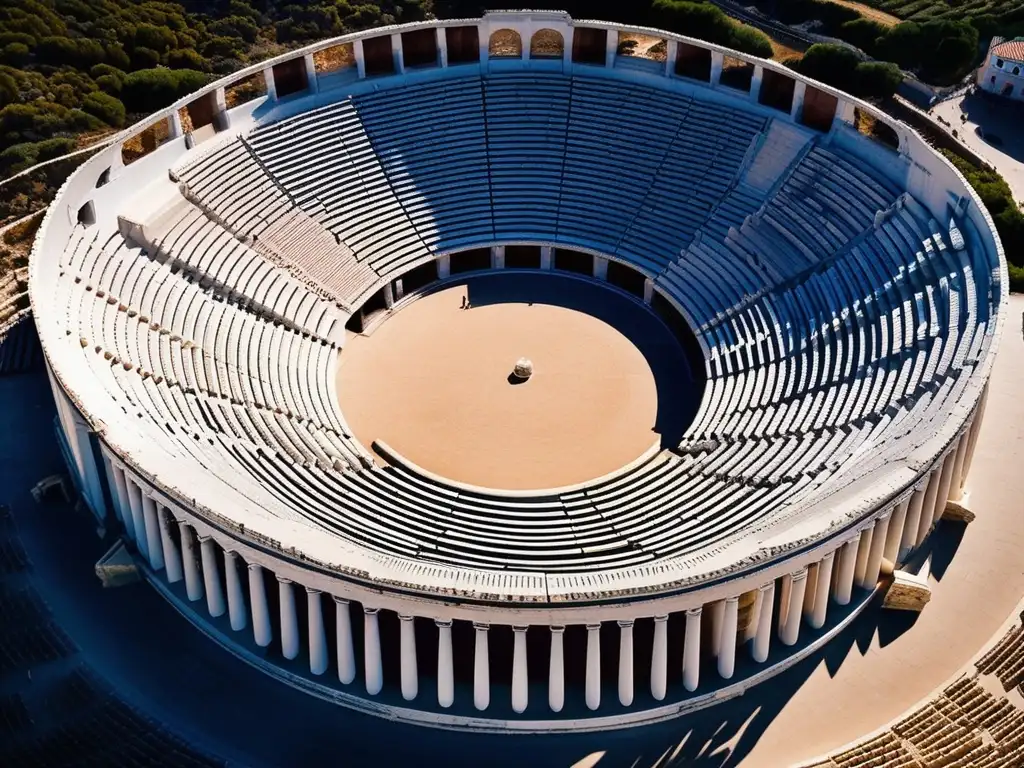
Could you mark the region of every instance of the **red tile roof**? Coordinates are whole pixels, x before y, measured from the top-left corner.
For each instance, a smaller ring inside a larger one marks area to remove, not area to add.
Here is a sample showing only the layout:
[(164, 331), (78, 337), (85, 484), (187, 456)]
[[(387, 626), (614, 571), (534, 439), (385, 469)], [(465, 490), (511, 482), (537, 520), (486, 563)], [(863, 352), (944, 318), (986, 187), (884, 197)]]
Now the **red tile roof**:
[(1024, 62), (1024, 39), (1016, 39), (1016, 40), (1004, 42), (994, 47), (992, 51), (998, 57), (1015, 61)]

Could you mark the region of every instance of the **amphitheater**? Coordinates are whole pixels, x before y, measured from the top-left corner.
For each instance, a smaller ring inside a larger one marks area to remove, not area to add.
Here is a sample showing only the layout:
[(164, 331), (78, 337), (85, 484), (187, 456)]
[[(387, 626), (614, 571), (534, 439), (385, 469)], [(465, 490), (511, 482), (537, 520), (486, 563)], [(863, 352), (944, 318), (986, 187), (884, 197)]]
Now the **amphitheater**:
[[(394, 720), (452, 729), (508, 732), (594, 731), (668, 720), (741, 695), (824, 647), (882, 593), (894, 603), (927, 600), (921, 556), (941, 518), (972, 518), (965, 494), (1007, 300), (1005, 261), (989, 215), (960, 175), (913, 131), (862, 102), (772, 63), (661, 31), (524, 11), (379, 29), (316, 44), (230, 76), (134, 126), (77, 170), (46, 214), (29, 261), (31, 304), (57, 406), (60, 444), (77, 489), (98, 523), (118, 530), (146, 581), (207, 637), (258, 670), (317, 698)], [(970, 676), (943, 692), (928, 709), (827, 765), (954, 765), (930, 735), (942, 723), (962, 765), (1020, 765), (1024, 716), (991, 706), (979, 722), (968, 703), (990, 695)], [(1020, 683), (1020, 631), (983, 663), (1012, 689)], [(525, 355), (532, 375), (516, 377), (512, 367)]]

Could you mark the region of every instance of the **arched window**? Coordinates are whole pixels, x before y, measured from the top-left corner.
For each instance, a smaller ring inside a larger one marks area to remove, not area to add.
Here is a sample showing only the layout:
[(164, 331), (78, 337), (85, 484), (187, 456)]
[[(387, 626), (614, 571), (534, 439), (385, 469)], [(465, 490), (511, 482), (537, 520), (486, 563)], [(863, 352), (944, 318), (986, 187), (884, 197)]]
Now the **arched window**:
[(996, 64), (997, 68), (1003, 68), (1004, 64), (1004, 60), (1002, 59), (997, 59)]
[(489, 43), (489, 57), (494, 58), (521, 58), (523, 50), (523, 45), (521, 37), (515, 30), (509, 29), (502, 29), (496, 31), (491, 35)]
[(558, 32), (552, 29), (541, 29), (536, 32), (531, 39), (530, 48), (530, 58), (563, 58), (565, 47), (563, 36)]
[(1021, 69), (1018, 65), (1013, 69), (1013, 73), (1015, 76), (1020, 75)]

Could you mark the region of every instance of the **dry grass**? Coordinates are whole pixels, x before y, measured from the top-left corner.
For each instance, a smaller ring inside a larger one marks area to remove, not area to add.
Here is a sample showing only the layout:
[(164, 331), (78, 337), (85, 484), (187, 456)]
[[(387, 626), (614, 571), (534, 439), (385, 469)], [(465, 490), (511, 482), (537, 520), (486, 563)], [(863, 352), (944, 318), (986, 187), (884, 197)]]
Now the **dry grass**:
[(494, 58), (507, 57), (519, 57), (522, 55), (523, 45), (520, 35), (513, 30), (507, 29), (501, 29), (492, 34), (489, 43), (489, 56)]
[(860, 13), (863, 17), (887, 27), (894, 26), (901, 23), (901, 19), (878, 9), (852, 0), (830, 0), (828, 1), (855, 10)]
[(771, 58), (775, 61), (782, 62), (802, 59), (804, 55), (804, 51), (796, 49), (774, 39), (770, 38), (773, 53)]
[(325, 74), (356, 66), (353, 47), (350, 42), (342, 45), (334, 46), (318, 51), (313, 54), (315, 70), (317, 74)]
[(531, 48), (530, 51), (531, 58), (546, 57), (554, 58), (563, 56), (565, 44), (561, 34), (553, 30), (547, 29), (542, 29), (535, 33), (530, 43)]
[(626, 33), (619, 36), (618, 53), (622, 55), (648, 59), (660, 62), (666, 61), (667, 55), (667, 46), (664, 40), (659, 37), (630, 33)]
[(228, 87), (225, 91), (225, 101), (228, 109), (238, 106), (247, 102), (266, 95), (266, 82), (261, 74), (251, 76)]

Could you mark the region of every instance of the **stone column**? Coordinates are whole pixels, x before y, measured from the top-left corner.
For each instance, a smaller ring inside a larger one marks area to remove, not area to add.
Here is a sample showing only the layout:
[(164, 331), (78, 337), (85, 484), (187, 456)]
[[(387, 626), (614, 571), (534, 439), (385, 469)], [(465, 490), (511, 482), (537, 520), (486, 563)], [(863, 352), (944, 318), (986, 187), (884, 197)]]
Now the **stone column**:
[(451, 633), (452, 625), (452, 620), (435, 620), (439, 633), (438, 656), (438, 704), (444, 708), (451, 707), (454, 701), (454, 683), (452, 637)]
[(851, 602), (854, 582), (857, 553), (861, 537), (859, 533), (856, 538), (845, 543), (839, 550), (840, 555), (838, 575), (836, 583), (834, 598), (838, 605), (847, 605)]
[(607, 280), (608, 264), (608, 260), (606, 257), (598, 256), (593, 256), (593, 278), (600, 280)]
[(937, 525), (943, 514), (948, 500), (951, 485), (958, 446), (948, 452), (943, 462), (940, 478), (938, 493), (933, 513), (933, 525)]
[(410, 615), (399, 615), (400, 624), (401, 688), (403, 699), (410, 701), (414, 700), (418, 694), (418, 670), (416, 650), (415, 627), (414, 617)]
[(322, 675), (328, 669), (328, 651), (322, 609), (321, 595), (320, 591), (306, 586), (307, 600), (307, 626), (309, 638), (309, 663), (311, 675)]
[(513, 626), (514, 638), (514, 644), (511, 701), (513, 710), (517, 713), (522, 713), (527, 707), (528, 703), (527, 626)]
[(564, 705), (564, 681), (563, 652), (564, 626), (550, 626), (551, 638), (549, 669), (549, 707), (554, 712), (560, 712)]
[(131, 509), (126, 477), (123, 468), (116, 465), (112, 465), (112, 472), (114, 477), (117, 500), (117, 504), (122, 514), (122, 518), (128, 538), (133, 542), (136, 538), (134, 520)]
[(186, 590), (189, 601), (193, 602), (197, 601), (203, 597), (203, 588), (198, 566), (196, 560), (191, 530), (188, 524), (184, 521), (180, 521), (179, 526)]
[(316, 71), (315, 62), (313, 54), (304, 54), (304, 64), (307, 82), (307, 86), (309, 91), (314, 94), (318, 92), (318, 81)]
[(873, 539), (874, 526), (861, 530), (856, 559), (856, 565), (854, 577), (855, 582), (859, 585), (863, 584), (867, 567), (867, 562)]
[(614, 65), (617, 52), (618, 42), (618, 31), (610, 29), (607, 31), (606, 46), (606, 53), (605, 66), (611, 69)]
[(812, 628), (819, 629), (825, 625), (829, 596), (829, 589), (835, 553), (834, 551), (827, 554), (818, 565), (817, 579), (815, 587), (815, 596), (809, 623)]
[(618, 620), (618, 625), (620, 629), (619, 658), (618, 687), (618, 696), (621, 705), (628, 707), (633, 703), (634, 689), (633, 620)]
[(750, 100), (754, 103), (758, 103), (760, 90), (763, 78), (763, 66), (759, 65), (755, 65), (751, 80), (751, 83), (749, 95)]
[(925, 496), (925, 488), (916, 488), (912, 494), (905, 520), (905, 525), (899, 553), (899, 560), (902, 561), (908, 553), (916, 547), (920, 522)]
[(552, 270), (554, 262), (553, 248), (549, 246), (541, 246), (541, 270)]
[(724, 54), (716, 51), (711, 51), (711, 58), (710, 83), (711, 87), (716, 87), (720, 84), (720, 79), (724, 64)]
[(894, 568), (899, 561), (900, 547), (904, 532), (907, 514), (910, 503), (910, 496), (899, 503), (891, 515), (888, 528), (882, 557), (892, 563)]
[(439, 58), (439, 66), (445, 68), (449, 66), (447, 44), (446, 27), (435, 27), (436, 38), (436, 42)]
[(723, 626), (725, 615), (725, 600), (718, 600), (710, 605), (709, 616), (711, 623), (711, 653), (717, 659), (721, 651), (722, 645)]
[(129, 477), (127, 484), (128, 496), (132, 517), (136, 548), (148, 560), (149, 549), (146, 534), (144, 515), (142, 508), (142, 496), (140, 487)]
[(141, 498), (146, 535), (148, 560), (152, 568), (157, 571), (164, 568), (164, 561), (157, 514), (157, 510), (154, 500), (144, 492)]
[(124, 520), (124, 515), (120, 507), (113, 464), (108, 456), (101, 451), (100, 454), (102, 460), (107, 481), (107, 485), (113, 502), (113, 511), (115, 518), (123, 524)]
[(760, 609), (757, 622), (757, 630), (752, 649), (752, 658), (761, 664), (767, 660), (770, 649), (770, 640), (772, 632), (772, 618), (774, 603), (775, 583), (773, 581), (761, 587)]
[(478, 26), (479, 58), (480, 64), (485, 72), (489, 61), (489, 52), (490, 36), (489, 29), (485, 24)]
[(667, 690), (667, 627), (668, 615), (654, 616), (654, 635), (651, 668), (651, 694), (658, 701), (664, 700)]
[(808, 571), (806, 567), (795, 573), (784, 576), (783, 597), (789, 599), (784, 599), (780, 605), (780, 641), (787, 646), (793, 646), (798, 642), (800, 625), (802, 616), (802, 610), (808, 579)]
[(173, 584), (181, 580), (183, 576), (181, 556), (176, 543), (171, 536), (170, 527), (172, 523), (169, 517), (169, 511), (165, 509), (159, 516), (160, 535), (167, 578), (169, 583)]
[(238, 571), (238, 554), (232, 551), (224, 551), (226, 586), (229, 618), (232, 630), (239, 631), (247, 627), (247, 613), (244, 593)]
[(967, 454), (971, 425), (969, 425), (961, 435), (959, 439), (955, 456), (952, 481), (949, 493), (949, 499), (953, 501), (959, 501), (963, 498), (964, 472), (963, 472)]
[(686, 610), (686, 620), (684, 644), (683, 676), (685, 689), (690, 692), (695, 691), (699, 683), (700, 661), (700, 639), (702, 606)]
[(279, 611), (280, 617), (282, 654), (285, 659), (292, 660), (298, 657), (300, 649), (300, 639), (292, 580), (277, 575), (279, 590)]
[(377, 695), (383, 688), (383, 676), (378, 617), (379, 609), (364, 606), (364, 670), (366, 686), (366, 690), (369, 695)]
[(362, 39), (358, 39), (353, 42), (353, 55), (355, 59), (357, 70), (357, 75), (359, 79), (365, 79), (366, 75), (366, 68), (364, 48)]
[(588, 634), (587, 641), (586, 664), (585, 700), (587, 708), (595, 712), (599, 707), (601, 699), (601, 673), (600, 650), (600, 624), (586, 624)]
[(225, 614), (226, 608), (217, 560), (217, 544), (211, 537), (206, 536), (200, 539), (202, 566), (207, 605), (210, 616), (215, 618)]
[(980, 436), (983, 424), (983, 418), (987, 402), (988, 392), (988, 387), (987, 383), (976, 408), (970, 435), (962, 475), (961, 482), (966, 482), (972, 464), (977, 442)]
[(482, 711), (486, 710), (489, 705), (490, 692), (488, 635), (489, 625), (485, 624), (474, 623), (475, 637), (474, 662), (474, 705), (477, 710)]
[(276, 83), (272, 67), (265, 67), (263, 70), (263, 76), (265, 81), (267, 97), (269, 101), (273, 101), (277, 100)]
[(654, 282), (649, 278), (645, 278), (644, 287), (644, 300), (645, 304), (650, 305), (653, 299), (654, 291)]
[(803, 615), (809, 620), (813, 612), (818, 581), (818, 576), (820, 568), (819, 563), (813, 563), (808, 566), (808, 573), (807, 584), (805, 589), (803, 605)]
[(867, 589), (874, 589), (879, 579), (881, 564), (887, 539), (888, 530), (890, 523), (890, 516), (886, 514), (876, 520), (872, 536), (871, 546), (869, 552), (865, 574), (861, 582), (861, 586)]
[(802, 109), (804, 101), (806, 89), (806, 84), (802, 81), (796, 79), (795, 83), (791, 108), (791, 119), (795, 122), (799, 122), (802, 115)]
[(446, 254), (438, 257), (437, 262), (438, 279), (447, 279), (450, 275), (450, 255)]
[(731, 679), (734, 672), (738, 624), (738, 596), (732, 596), (723, 601), (724, 614), (720, 641), (721, 645), (718, 657), (718, 669), (720, 676), (724, 679)]
[(336, 650), (339, 682), (346, 685), (352, 683), (356, 675), (356, 666), (349, 600), (333, 596), (336, 607)]
[(493, 246), (491, 249), (491, 265), (492, 269), (503, 269), (505, 266), (505, 246)]
[(758, 588), (754, 596), (754, 602), (750, 608), (749, 619), (744, 629), (740, 643), (747, 643), (755, 638), (760, 626), (760, 616), (764, 594), (764, 586)]
[(927, 537), (933, 522), (933, 514), (941, 480), (941, 470), (938, 468), (933, 469), (929, 477), (922, 508), (920, 518), (916, 541), (917, 546), (922, 544)]
[(402, 38), (400, 33), (395, 33), (390, 36), (394, 68), (396, 73), (401, 74), (405, 74), (404, 51)]
[(666, 58), (664, 74), (666, 77), (670, 77), (674, 74), (676, 61), (678, 54), (678, 43), (674, 40), (668, 40), (666, 48)]
[(255, 564), (248, 564), (248, 571), (249, 587), (253, 624), (254, 640), (258, 647), (268, 647), (272, 641), (272, 628), (261, 565)]
[(180, 138), (184, 132), (180, 112), (176, 110), (167, 117), (169, 138), (174, 139)]

